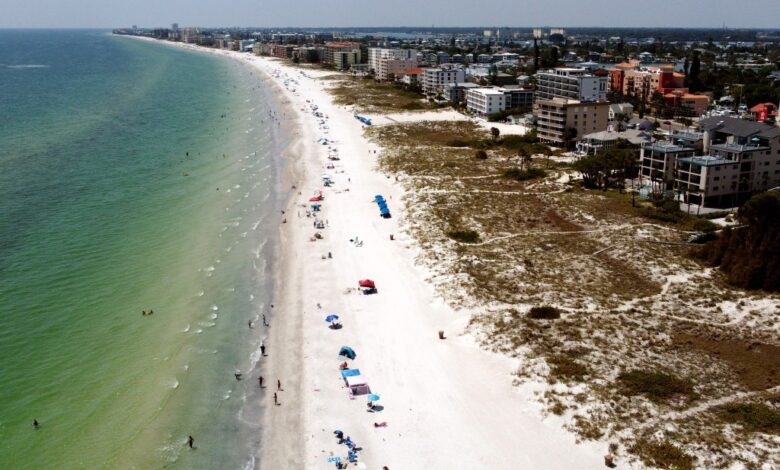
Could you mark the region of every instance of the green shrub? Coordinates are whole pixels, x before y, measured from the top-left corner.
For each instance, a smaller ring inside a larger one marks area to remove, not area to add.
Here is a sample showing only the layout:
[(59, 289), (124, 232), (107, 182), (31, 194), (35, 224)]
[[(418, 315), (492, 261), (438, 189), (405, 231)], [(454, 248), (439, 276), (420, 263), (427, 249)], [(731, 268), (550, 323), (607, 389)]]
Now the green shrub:
[(705, 218), (710, 220), (715, 219), (727, 217), (732, 212), (730, 211), (716, 211), (718, 212), (713, 212), (705, 214), (702, 214), (701, 217)]
[(693, 230), (698, 232), (711, 233), (718, 229), (718, 225), (714, 223), (709, 220), (703, 219), (699, 219), (694, 222), (693, 226)]
[(416, 101), (415, 102), (411, 102), (403, 105), (400, 107), (405, 110), (419, 110), (427, 108), (424, 104)]
[(541, 178), (546, 176), (546, 171), (542, 169), (538, 168), (530, 168), (524, 171), (517, 168), (511, 168), (513, 169), (506, 170), (503, 175), (504, 177), (512, 179), (519, 181), (524, 181), (532, 179)]
[(537, 319), (556, 319), (560, 318), (560, 310), (554, 307), (550, 306), (542, 306), (538, 307), (532, 307), (527, 315), (528, 318)]
[(681, 449), (666, 441), (658, 441), (654, 442), (640, 441), (631, 448), (631, 451), (639, 456), (645, 464), (662, 469), (675, 470), (693, 470), (695, 467), (695, 457), (685, 453)]
[(468, 147), (472, 146), (472, 142), (460, 139), (457, 139), (447, 142), (447, 146), (452, 147), (456, 147), (461, 148)]
[(742, 425), (747, 431), (771, 434), (780, 435), (780, 411), (762, 403), (732, 403), (721, 406), (717, 410), (718, 414), (723, 420), (728, 422)]
[(654, 371), (634, 370), (622, 373), (617, 377), (622, 386), (622, 393), (629, 396), (642, 395), (655, 402), (661, 402), (676, 396), (684, 395), (689, 397), (693, 395), (693, 387), (690, 381), (681, 379), (666, 373)]
[(682, 217), (682, 213), (670, 213), (666, 212), (661, 209), (654, 207), (644, 207), (641, 212), (643, 216), (652, 219), (670, 223), (677, 223), (681, 221)]
[(573, 380), (581, 380), (590, 373), (589, 372), (588, 368), (583, 364), (574, 360), (567, 356), (559, 355), (548, 358), (548, 363), (550, 367), (550, 373), (552, 377)]
[(447, 232), (447, 236), (454, 240), (464, 243), (476, 243), (480, 241), (480, 237), (478, 233), (472, 230), (460, 230), (458, 231), (451, 231)]

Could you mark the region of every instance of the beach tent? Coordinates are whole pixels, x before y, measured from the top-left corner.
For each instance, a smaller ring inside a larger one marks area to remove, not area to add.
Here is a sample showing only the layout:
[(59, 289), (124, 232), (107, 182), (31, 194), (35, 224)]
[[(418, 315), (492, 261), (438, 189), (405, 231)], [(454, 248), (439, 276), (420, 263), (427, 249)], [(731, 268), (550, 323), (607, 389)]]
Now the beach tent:
[(347, 377), (345, 379), (348, 389), (349, 387), (351, 395), (366, 395), (371, 393), (367, 380), (364, 376), (360, 375)]
[(364, 279), (359, 281), (359, 287), (366, 288), (370, 288), (372, 289), (376, 287), (374, 281), (373, 281), (369, 279)]
[(360, 370), (358, 369), (346, 369), (341, 371), (341, 374), (342, 378), (346, 379), (348, 377), (356, 376), (361, 375)]
[(352, 348), (347, 346), (342, 346), (339, 352), (339, 356), (344, 356), (350, 359), (354, 359), (356, 358), (356, 354)]

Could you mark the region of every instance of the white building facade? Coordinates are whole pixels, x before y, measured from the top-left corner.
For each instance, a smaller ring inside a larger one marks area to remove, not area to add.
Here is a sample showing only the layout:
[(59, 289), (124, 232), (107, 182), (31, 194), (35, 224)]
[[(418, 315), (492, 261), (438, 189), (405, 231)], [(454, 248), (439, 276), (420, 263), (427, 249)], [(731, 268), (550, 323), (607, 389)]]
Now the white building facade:
[(466, 99), (467, 109), (471, 112), (483, 116), (506, 110), (506, 95), (502, 90), (491, 88), (473, 88), (466, 91)]
[(591, 73), (586, 69), (578, 68), (557, 68), (551, 70), (543, 71), (536, 74), (537, 83), (536, 96), (539, 99), (563, 98), (585, 102), (595, 102), (607, 100), (608, 76), (598, 76)]
[(465, 81), (465, 74), (462, 68), (458, 67), (443, 67), (441, 68), (428, 68), (424, 69), (423, 82), (423, 91), (429, 95), (435, 95), (441, 93), (447, 85), (455, 83), (460, 83)]
[[(368, 66), (369, 70), (373, 70), (377, 79), (382, 80), (387, 80), (387, 73), (396, 73), (398, 71), (388, 72), (388, 70), (400, 70), (417, 67), (416, 50), (395, 48), (368, 48)], [(392, 62), (396, 60), (401, 62), (399, 66), (399, 62)]]

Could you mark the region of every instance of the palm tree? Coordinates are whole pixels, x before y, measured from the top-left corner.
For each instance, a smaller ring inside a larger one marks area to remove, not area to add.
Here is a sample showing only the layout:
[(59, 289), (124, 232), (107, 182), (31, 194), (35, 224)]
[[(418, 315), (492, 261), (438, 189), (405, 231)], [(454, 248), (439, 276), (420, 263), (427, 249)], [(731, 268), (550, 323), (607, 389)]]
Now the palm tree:
[(495, 143), (500, 135), (500, 131), (499, 129), (495, 127), (491, 127), (490, 132), (492, 137), (492, 141)]
[(523, 146), (517, 149), (517, 156), (519, 157), (520, 163), (520, 170), (525, 172), (526, 168), (526, 164), (530, 159), (530, 155), (528, 151), (525, 147), (526, 146)]

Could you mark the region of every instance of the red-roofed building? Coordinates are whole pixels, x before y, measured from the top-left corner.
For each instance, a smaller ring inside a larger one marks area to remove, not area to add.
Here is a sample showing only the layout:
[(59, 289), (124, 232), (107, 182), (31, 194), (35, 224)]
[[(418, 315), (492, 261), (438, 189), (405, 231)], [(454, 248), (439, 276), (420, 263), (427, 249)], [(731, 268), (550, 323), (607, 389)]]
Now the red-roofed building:
[(769, 117), (778, 117), (778, 110), (775, 104), (770, 102), (762, 103), (753, 106), (750, 110), (751, 114), (757, 122), (765, 122)]
[(705, 95), (691, 94), (684, 85), (686, 75), (674, 71), (673, 66), (665, 65), (658, 67), (643, 67), (637, 62), (632, 61), (631, 63), (621, 63), (609, 70), (609, 88), (611, 92), (640, 99), (646, 103), (651, 104), (656, 93), (660, 93), (663, 97), (667, 107), (680, 107), (689, 109), (691, 114), (698, 116), (705, 112), (709, 104), (709, 97)]
[(420, 79), (424, 73), (423, 68), (418, 67), (401, 70), (396, 76), (396, 80), (407, 84), (412, 85), (420, 83)]
[(680, 89), (676, 89), (664, 94), (664, 102), (669, 109), (678, 108), (683, 108), (688, 110), (695, 116), (700, 116), (705, 113), (709, 105), (710, 100), (708, 96), (704, 95), (688, 93), (684, 87)]
[(340, 70), (346, 70), (353, 64), (361, 62), (361, 53), (360, 44), (355, 42), (326, 42), (324, 49), (323, 63), (329, 64)]

